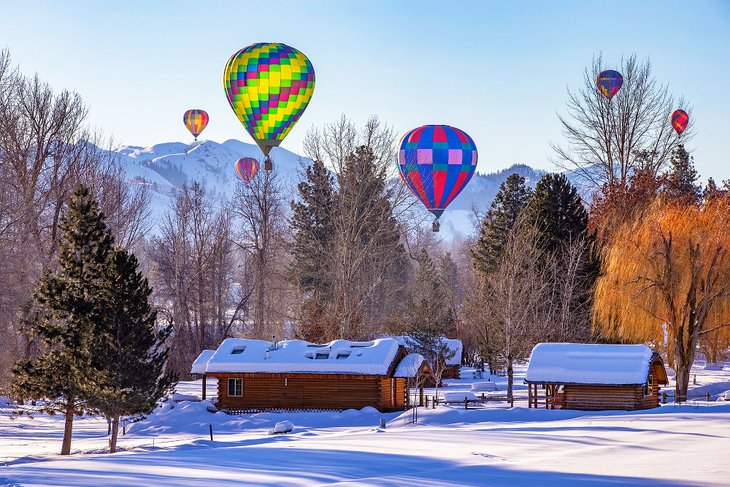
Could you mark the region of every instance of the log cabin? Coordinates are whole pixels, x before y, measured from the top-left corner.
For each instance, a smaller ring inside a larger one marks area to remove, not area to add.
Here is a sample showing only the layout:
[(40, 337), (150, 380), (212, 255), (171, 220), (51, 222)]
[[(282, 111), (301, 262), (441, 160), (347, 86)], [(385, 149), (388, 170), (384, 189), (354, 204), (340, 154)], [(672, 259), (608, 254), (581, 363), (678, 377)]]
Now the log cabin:
[[(667, 374), (661, 357), (645, 345), (621, 345), (554, 343), (542, 343), (535, 346), (532, 352), (526, 375), (525, 382), (528, 386), (528, 406), (538, 408), (540, 396), (544, 396), (544, 407), (552, 409), (601, 410), (635, 410), (659, 407), (659, 387), (668, 383)], [(538, 387), (542, 387), (543, 395), (538, 391)]]
[(408, 353), (395, 339), (387, 338), (364, 342), (338, 340), (325, 344), (310, 343), (302, 340), (268, 341), (230, 338), (223, 341), (216, 351), (204, 350), (193, 364), (190, 372), (203, 375), (203, 391), (207, 377), (212, 377), (218, 380), (218, 409), (230, 412), (245, 412), (263, 410), (333, 410), (358, 409), (368, 406), (384, 411), (403, 410), (407, 404), (406, 384), (416, 382), (416, 378), (431, 372), (421, 355)]

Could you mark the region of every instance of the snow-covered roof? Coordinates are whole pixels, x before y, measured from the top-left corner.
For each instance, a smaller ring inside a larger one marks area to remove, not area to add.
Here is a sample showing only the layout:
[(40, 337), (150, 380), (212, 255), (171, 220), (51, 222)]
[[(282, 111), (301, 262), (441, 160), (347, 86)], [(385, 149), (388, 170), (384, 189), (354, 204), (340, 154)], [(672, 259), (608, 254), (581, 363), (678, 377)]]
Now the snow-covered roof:
[(274, 343), (269, 341), (231, 338), (224, 340), (207, 362), (205, 369), (205, 373), (224, 372), (298, 373), (381, 375), (387, 375), (399, 349), (398, 341), (391, 338), (379, 339), (368, 342), (358, 342), (343, 340), (336, 340), (326, 344), (315, 344), (302, 340), (287, 340)]
[(578, 344), (572, 343), (542, 343), (535, 346), (532, 352), (525, 379), (529, 383), (573, 384), (624, 385), (645, 384), (653, 357), (652, 349), (644, 345)]
[[(463, 345), (460, 339), (455, 339), (443, 338), (443, 342), (444, 340), (448, 346), (449, 350), (454, 351), (454, 355), (446, 360), (446, 365), (460, 365), (462, 360), (463, 349)], [(396, 336), (392, 337), (399, 341), (400, 344), (409, 349), (413, 340), (408, 336)]]
[(216, 351), (207, 349), (202, 351), (192, 364), (191, 371), (192, 374), (201, 374), (205, 373), (205, 369), (208, 361), (213, 355)]
[(420, 354), (412, 353), (403, 358), (399, 363), (394, 372), (393, 377), (413, 378), (417, 376), (419, 370), (425, 361), (425, 358)]

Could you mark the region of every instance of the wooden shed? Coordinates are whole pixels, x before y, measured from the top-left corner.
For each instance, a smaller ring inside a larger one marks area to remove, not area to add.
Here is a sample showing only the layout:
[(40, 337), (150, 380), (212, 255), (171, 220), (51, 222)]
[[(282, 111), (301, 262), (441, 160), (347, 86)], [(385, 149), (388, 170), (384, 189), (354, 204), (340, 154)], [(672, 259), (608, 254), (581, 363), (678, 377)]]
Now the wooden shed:
[(546, 408), (589, 410), (631, 410), (655, 408), (659, 406), (659, 386), (669, 383), (661, 356), (644, 345), (620, 345), (553, 343), (540, 343), (533, 349), (524, 382), (528, 385), (528, 406), (538, 408), (542, 397)]
[[(438, 357), (444, 368), (440, 379), (459, 379), (463, 353), (463, 345), (461, 340), (443, 337), (442, 342), (446, 344), (450, 352), (453, 352), (449, 358), (444, 360), (443, 356)], [(397, 339), (401, 345), (411, 352), (415, 352), (412, 346), (413, 342), (410, 336), (394, 336), (393, 338)], [(435, 383), (432, 379), (428, 386), (435, 387)], [(435, 364), (428, 364), (432, 366)]]
[(424, 373), (423, 367), (398, 367), (409, 354), (395, 339), (389, 338), (365, 342), (337, 340), (327, 344), (317, 344), (299, 340), (289, 340), (278, 342), (230, 338), (224, 341), (206, 360), (202, 353), (191, 371), (218, 379), (218, 408), (232, 412), (263, 410), (339, 410), (371, 406), (383, 411), (402, 410), (406, 404), (406, 382), (409, 377)]

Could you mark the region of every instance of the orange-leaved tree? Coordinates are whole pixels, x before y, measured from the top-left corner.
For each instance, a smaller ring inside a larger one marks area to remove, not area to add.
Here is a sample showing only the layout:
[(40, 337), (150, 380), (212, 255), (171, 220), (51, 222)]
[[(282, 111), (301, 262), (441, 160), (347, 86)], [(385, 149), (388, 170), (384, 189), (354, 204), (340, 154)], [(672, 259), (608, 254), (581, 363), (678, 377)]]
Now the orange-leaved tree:
[(711, 334), (730, 326), (730, 205), (730, 198), (714, 198), (702, 204), (681, 204), (659, 196), (640, 216), (617, 229), (604, 250), (604, 273), (597, 282), (594, 306), (594, 325), (605, 334), (615, 336), (625, 341), (652, 341), (661, 343), (665, 324), (669, 337), (667, 352), (674, 360), (676, 371), (676, 401), (686, 400), (690, 371), (700, 336)]

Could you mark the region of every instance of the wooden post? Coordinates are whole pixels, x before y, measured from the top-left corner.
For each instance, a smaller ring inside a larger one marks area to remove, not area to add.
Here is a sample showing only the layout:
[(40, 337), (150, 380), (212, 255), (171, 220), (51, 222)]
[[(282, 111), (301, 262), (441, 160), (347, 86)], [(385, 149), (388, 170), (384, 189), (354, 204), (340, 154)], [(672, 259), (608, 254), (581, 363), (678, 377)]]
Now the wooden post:
[(465, 410), (468, 409), (468, 401), (466, 396), (465, 395), (464, 402), (464, 408)]
[(710, 401), (710, 394), (708, 391), (706, 394), (706, 401), (710, 402), (708, 401)]
[(209, 424), (210, 441), (213, 441), (213, 431), (212, 424)]
[(126, 418), (122, 420), (123, 428), (123, 436), (127, 435), (126, 434), (126, 422), (127, 422)]
[(420, 397), (419, 406), (424, 406), (424, 388), (422, 385), (420, 388)]
[(532, 406), (532, 384), (528, 384), (528, 408), (531, 408)]
[(666, 404), (667, 402), (667, 396), (666, 392), (662, 392), (662, 404)]
[(202, 400), (206, 400), (206, 374), (203, 374), (202, 379)]

